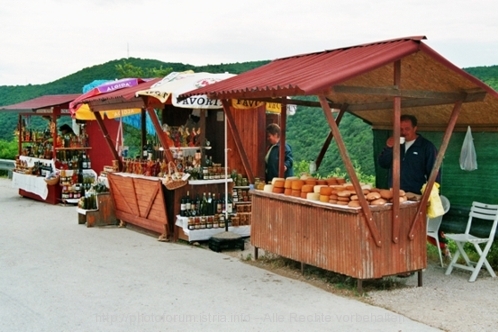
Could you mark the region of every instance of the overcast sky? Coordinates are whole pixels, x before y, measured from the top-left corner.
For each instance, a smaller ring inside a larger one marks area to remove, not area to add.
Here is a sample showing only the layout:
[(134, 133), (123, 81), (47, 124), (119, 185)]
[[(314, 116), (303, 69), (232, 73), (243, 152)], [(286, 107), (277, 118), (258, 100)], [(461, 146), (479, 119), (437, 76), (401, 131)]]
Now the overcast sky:
[(113, 60), (129, 57), (199, 65), (265, 60), (402, 37), (424, 35), (429, 39), (424, 42), (459, 67), (498, 65), (498, 0), (467, 1), (450, 0), (309, 0), (214, 0), (210, 1), (192, 0), (42, 0), (0, 0), (1, 43), (0, 60), (0, 85), (19, 85), (48, 83), (86, 68)]

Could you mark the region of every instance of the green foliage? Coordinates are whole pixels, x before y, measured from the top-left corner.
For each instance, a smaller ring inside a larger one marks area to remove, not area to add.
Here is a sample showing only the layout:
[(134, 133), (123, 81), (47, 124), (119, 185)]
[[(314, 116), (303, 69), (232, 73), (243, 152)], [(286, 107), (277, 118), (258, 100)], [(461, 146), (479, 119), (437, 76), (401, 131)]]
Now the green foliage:
[(150, 78), (163, 77), (167, 75), (173, 71), (172, 67), (167, 68), (163, 68), (162, 64), (159, 68), (143, 68), (135, 65), (123, 59), (123, 63), (117, 64), (116, 69), (120, 78), (134, 77), (143, 78)]
[(14, 160), (16, 157), (18, 153), (18, 146), (17, 141), (10, 141), (0, 140), (0, 159), (9, 159)]

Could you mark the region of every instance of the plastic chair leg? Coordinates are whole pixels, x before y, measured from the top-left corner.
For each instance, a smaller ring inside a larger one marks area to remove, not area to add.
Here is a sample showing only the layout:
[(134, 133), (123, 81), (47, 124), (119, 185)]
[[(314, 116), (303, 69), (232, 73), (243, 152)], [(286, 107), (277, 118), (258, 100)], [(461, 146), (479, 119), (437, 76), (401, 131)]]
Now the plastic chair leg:
[(439, 239), (436, 237), (435, 239), (439, 255), (441, 266), (441, 267), (445, 267), (444, 266), (442, 255), (442, 251), (441, 251)]

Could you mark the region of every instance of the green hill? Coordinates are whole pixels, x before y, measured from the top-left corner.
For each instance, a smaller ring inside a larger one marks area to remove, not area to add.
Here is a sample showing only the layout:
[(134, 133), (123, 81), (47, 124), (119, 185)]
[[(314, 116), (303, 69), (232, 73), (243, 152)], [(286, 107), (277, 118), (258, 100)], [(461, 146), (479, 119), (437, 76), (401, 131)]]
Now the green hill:
[[(197, 71), (241, 73), (268, 63), (270, 61), (259, 61), (239, 63), (196, 66), (179, 63), (167, 63), (156, 60), (133, 58), (110, 61), (106, 63), (86, 68), (50, 83), (39, 85), (13, 86), (0, 86), (0, 105), (7, 105), (49, 94), (81, 93), (83, 86), (95, 80), (121, 78), (117, 65), (129, 64), (142, 69), (144, 73), (149, 73), (155, 69), (168, 68), (174, 71), (192, 70)], [(316, 158), (329, 131), (328, 125), (320, 108), (299, 107), (295, 115), (288, 117), (288, 126), (287, 139), (292, 148), (297, 163), (302, 168), (306, 167), (306, 163)], [(370, 126), (350, 114), (346, 114), (343, 118), (340, 127), (349, 155), (357, 167), (365, 174), (374, 174), (374, 162), (372, 154), (372, 132)], [(498, 66), (480, 67), (464, 68), (464, 70), (482, 80), (494, 88), (498, 90)], [(16, 127), (17, 115), (0, 112), (0, 140), (9, 141), (13, 140), (13, 133)], [(336, 146), (333, 142), (329, 148), (320, 169), (327, 174), (339, 168), (344, 169)]]

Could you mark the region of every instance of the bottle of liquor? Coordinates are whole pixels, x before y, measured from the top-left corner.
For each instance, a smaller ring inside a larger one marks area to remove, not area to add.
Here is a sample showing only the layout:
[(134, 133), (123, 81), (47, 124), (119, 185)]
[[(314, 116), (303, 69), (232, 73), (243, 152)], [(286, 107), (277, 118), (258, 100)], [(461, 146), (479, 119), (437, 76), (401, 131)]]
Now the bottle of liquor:
[(222, 211), (222, 199), (220, 194), (219, 193), (218, 198), (216, 201), (216, 214), (220, 214)]
[(87, 169), (91, 169), (92, 168), (91, 165), (91, 160), (89, 155), (86, 156), (87, 162)]
[(191, 204), (191, 215), (194, 216), (198, 215), (198, 208), (199, 210), (198, 204), (199, 198), (198, 195), (196, 199), (192, 199)]
[(206, 215), (212, 215), (214, 214), (212, 210), (213, 200), (211, 193), (209, 192), (207, 196), (207, 200)]
[(188, 190), (185, 199), (185, 206), (186, 216), (190, 216), (193, 214), (191, 213), (192, 207), (191, 200), (189, 195), (189, 191)]
[(86, 152), (83, 152), (81, 157), (81, 161), (82, 165), (81, 168), (84, 169), (88, 169), (87, 159)]
[(228, 200), (226, 204), (226, 210), (228, 214), (229, 212), (229, 214), (233, 212), (233, 203), (231, 197), (231, 195), (228, 195)]
[(186, 215), (185, 211), (186, 209), (186, 197), (182, 197), (181, 199), (180, 206), (180, 216), (185, 217)]
[(200, 213), (201, 217), (203, 214), (204, 216), (208, 214), (207, 213), (208, 206), (206, 193), (204, 191), (202, 199), (200, 202)]

